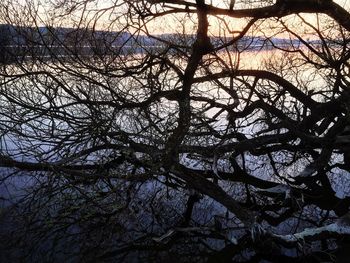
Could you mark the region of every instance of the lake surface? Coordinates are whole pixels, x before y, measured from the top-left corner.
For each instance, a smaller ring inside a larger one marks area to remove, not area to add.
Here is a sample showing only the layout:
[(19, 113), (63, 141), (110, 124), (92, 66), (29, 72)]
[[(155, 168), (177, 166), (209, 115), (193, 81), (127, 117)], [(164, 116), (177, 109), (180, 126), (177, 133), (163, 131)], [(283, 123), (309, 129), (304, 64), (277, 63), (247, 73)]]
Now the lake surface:
[[(154, 244), (154, 238), (160, 238), (175, 226), (181, 225), (189, 196), (193, 195), (192, 190), (185, 187), (177, 179), (160, 176), (150, 176), (141, 169), (126, 166), (113, 169), (111, 178), (89, 180), (87, 184), (76, 182), (74, 177), (61, 171), (51, 173), (43, 172), (20, 172), (15, 169), (1, 169), (0, 204), (3, 222), (1, 231), (4, 235), (21, 232), (27, 233), (22, 242), (14, 242), (19, 248), (7, 256), (17, 259), (24, 255), (19, 252), (22, 247), (30, 260), (53, 258), (57, 261), (64, 259), (73, 262), (83, 261), (89, 257), (97, 260), (108, 256), (136, 262), (142, 259), (168, 259), (167, 255), (156, 252), (158, 245), (153, 250), (145, 249), (146, 245)], [(102, 129), (109, 125), (107, 132), (121, 136), (121, 131), (131, 134), (135, 141), (156, 146), (163, 150), (167, 135), (174, 127), (178, 108), (174, 101), (163, 98), (150, 106), (152, 116), (145, 116), (144, 112), (133, 109), (114, 110), (119, 99), (143, 101), (149, 96), (150, 90), (145, 87), (147, 80), (143, 74), (140, 79), (128, 77), (122, 79), (117, 77), (119, 64), (115, 66), (114, 71), (101, 73), (98, 68), (79, 68), (80, 64), (63, 65), (47, 62), (37, 65), (28, 61), (24, 69), (13, 65), (7, 65), (10, 74), (25, 74), (19, 78), (3, 77), (0, 83), (1, 122), (3, 134), (0, 138), (0, 147), (2, 154), (10, 154), (14, 160), (32, 162), (40, 161), (69, 163), (71, 155), (77, 154), (85, 149), (103, 144), (103, 139), (116, 144), (119, 139), (106, 136), (101, 139)], [(180, 243), (173, 247), (172, 254), (181, 252), (186, 256), (194, 249), (204, 253), (208, 247), (212, 250), (219, 250), (235, 243), (235, 239), (245, 230), (235, 216), (209, 197), (200, 196), (194, 207), (190, 226), (203, 228), (193, 232), (205, 236), (201, 241), (189, 238), (186, 246)], [(268, 69), (281, 74), (305, 93), (314, 92), (313, 99), (321, 102), (327, 99), (328, 92), (317, 93), (317, 88), (327, 86), (327, 77), (324, 71), (305, 66), (301, 69), (302, 62), (298, 56), (287, 56), (276, 49), (230, 54), (237, 68), (252, 69)], [(272, 176), (272, 168), (268, 166), (269, 160), (266, 156), (257, 157), (245, 151), (244, 158), (237, 156), (238, 164), (245, 162), (246, 169), (254, 176), (276, 182), (284, 181)], [(205, 103), (193, 100), (192, 111), (202, 117), (202, 121), (215, 116), (215, 121), (208, 124), (218, 132), (224, 132), (229, 124), (228, 116), (215, 107), (203, 111)], [(215, 98), (216, 102), (228, 105), (235, 103), (231, 95), (211, 83), (193, 84), (192, 97)], [(258, 135), (265, 123), (257, 121), (263, 114), (260, 110), (236, 121), (237, 131), (251, 138)], [(347, 173), (334, 167), (331, 184), (340, 198), (350, 195), (350, 181)], [(212, 171), (215, 154), (204, 157), (183, 153), (181, 162), (189, 167)], [(102, 163), (116, 152), (112, 149), (102, 149), (77, 158), (72, 164), (88, 163)], [(219, 185), (238, 200), (244, 203), (246, 196), (246, 185), (239, 183), (218, 180)], [(284, 223), (276, 227), (270, 226), (277, 233), (292, 233), (307, 226), (306, 220), (301, 223), (296, 217), (292, 217)], [(306, 161), (302, 159), (293, 165), (280, 166), (280, 173), (289, 179), (302, 172)], [(173, 74), (159, 74), (163, 89), (178, 89), (181, 85)], [(191, 141), (191, 146), (218, 145), (219, 141), (208, 136)], [(302, 209), (311, 218), (321, 218), (324, 212), (312, 206)], [(241, 102), (249, 95), (249, 91), (238, 81), (234, 83)], [(217, 166), (220, 171), (229, 172), (228, 157), (223, 155), (219, 159)], [(293, 158), (282, 151), (275, 156), (275, 160), (282, 163)], [(284, 98), (285, 110), (293, 110), (295, 103), (287, 94)], [(45, 70), (60, 81), (55, 81), (46, 74), (34, 75), (25, 73)], [(96, 107), (83, 102), (88, 101), (111, 101), (111, 104), (102, 104)], [(271, 92), (271, 84), (266, 82), (258, 88), (262, 94), (265, 84), (267, 91)], [(158, 130), (147, 123), (147, 117), (157, 121)], [(225, 229), (221, 234), (217, 233), (217, 222)], [(214, 67), (210, 74), (221, 72), (222, 68)], [(230, 78), (221, 80), (225, 86), (230, 86)], [(7, 222), (9, 213), (17, 220)], [(18, 107), (8, 98), (17, 98)], [(242, 110), (247, 104), (243, 103), (236, 108)], [(147, 136), (136, 138), (144, 130)], [(197, 78), (208, 74), (199, 71)], [(135, 174), (140, 176), (134, 180), (129, 179)], [(342, 157), (334, 154), (333, 161)], [(229, 60), (228, 56), (222, 55), (222, 60)], [(97, 175), (104, 175), (105, 171), (98, 171)], [(60, 88), (61, 83), (70, 89)], [(29, 104), (35, 107), (27, 107), (23, 104)], [(247, 258), (251, 251), (245, 251)], [(289, 67), (291, 71), (281, 71)], [(138, 158), (142, 153), (134, 153)], [(176, 62), (182, 67), (183, 62)], [(124, 63), (135, 63), (131, 60)], [(285, 253), (296, 253), (292, 250)]]

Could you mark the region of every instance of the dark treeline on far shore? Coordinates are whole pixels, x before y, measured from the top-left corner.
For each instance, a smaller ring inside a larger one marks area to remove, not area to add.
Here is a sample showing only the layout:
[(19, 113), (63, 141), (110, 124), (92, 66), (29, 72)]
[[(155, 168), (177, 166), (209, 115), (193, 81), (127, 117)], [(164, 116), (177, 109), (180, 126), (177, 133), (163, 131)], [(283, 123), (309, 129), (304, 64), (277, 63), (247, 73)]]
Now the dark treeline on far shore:
[[(195, 35), (190, 35), (166, 34), (157, 35), (152, 37), (138, 34), (133, 35), (126, 32), (96, 30), (87, 28), (41, 27), (25, 27), (6, 24), (0, 24), (0, 63), (10, 63), (17, 61), (36, 59), (53, 59), (57, 58), (62, 59), (72, 55), (77, 56), (126, 55), (132, 53), (156, 53), (163, 49), (172, 49), (166, 44), (174, 41), (185, 44), (182, 46), (188, 46), (195, 41)], [(245, 36), (233, 45), (227, 46), (227, 50), (240, 52), (247, 51), (278, 48), (287, 48), (291, 46), (299, 46), (303, 44), (298, 40), (292, 39), (274, 38), (268, 39), (257, 36)], [(233, 40), (232, 37), (223, 38), (219, 37), (211, 37), (212, 46), (220, 46)], [(172, 51), (177, 53), (178, 49)]]

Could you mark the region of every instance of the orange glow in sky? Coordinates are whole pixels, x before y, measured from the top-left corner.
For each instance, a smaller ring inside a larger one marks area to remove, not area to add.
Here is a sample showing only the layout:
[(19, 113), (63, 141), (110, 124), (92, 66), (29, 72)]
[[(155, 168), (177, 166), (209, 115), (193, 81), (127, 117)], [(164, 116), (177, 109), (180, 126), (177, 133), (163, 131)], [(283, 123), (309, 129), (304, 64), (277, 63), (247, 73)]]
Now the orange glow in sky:
[[(3, 0), (0, 6), (4, 11), (7, 6), (17, 9), (18, 15), (22, 20), (27, 19), (29, 22), (30, 16), (24, 14), (24, 10), (30, 8), (38, 13), (34, 19), (41, 25), (64, 26), (70, 26), (74, 27), (87, 25), (90, 27), (94, 26), (99, 29), (118, 30), (123, 30), (123, 26), (126, 22), (125, 14), (126, 10), (122, 0), (110, 0), (100, 1), (96, 0), (90, 1), (68, 1), (71, 5), (67, 4), (62, 6), (62, 8), (53, 8), (50, 3), (58, 3), (61, 1), (54, 1), (34, 0), (30, 1), (20, 0)], [(145, 28), (150, 32), (156, 34), (169, 33), (192, 34), (196, 32), (196, 14), (179, 14), (177, 15), (168, 15), (157, 18), (147, 24)], [(209, 16), (209, 25), (210, 35), (233, 36), (236, 31), (240, 31), (247, 23), (248, 19), (238, 19), (226, 17), (217, 17)], [(252, 29), (256, 35), (259, 29), (258, 26), (266, 33), (275, 34), (279, 34), (280, 26), (272, 20), (263, 22), (259, 20)], [(289, 26), (294, 29), (298, 29), (300, 34), (309, 34), (296, 14), (282, 19)], [(273, 1), (258, 1), (236, 0), (235, 9), (248, 8), (271, 5)], [(230, 0), (206, 0), (206, 3), (222, 8), (228, 8)], [(303, 14), (302, 16), (313, 24), (317, 24), (317, 19), (326, 17), (313, 14)], [(72, 7), (75, 3), (86, 3), (86, 5), (80, 5), (76, 12), (66, 16), (62, 15)], [(335, 0), (333, 1), (350, 11), (350, 0)], [(137, 22), (136, 17), (134, 21), (129, 19), (127, 22), (131, 24)], [(196, 2), (193, 0), (187, 0), (190, 2)], [(135, 28), (139, 27), (135, 23)], [(16, 17), (16, 13), (12, 16)], [(5, 23), (8, 21), (0, 21)], [(110, 7), (117, 6), (114, 8)]]

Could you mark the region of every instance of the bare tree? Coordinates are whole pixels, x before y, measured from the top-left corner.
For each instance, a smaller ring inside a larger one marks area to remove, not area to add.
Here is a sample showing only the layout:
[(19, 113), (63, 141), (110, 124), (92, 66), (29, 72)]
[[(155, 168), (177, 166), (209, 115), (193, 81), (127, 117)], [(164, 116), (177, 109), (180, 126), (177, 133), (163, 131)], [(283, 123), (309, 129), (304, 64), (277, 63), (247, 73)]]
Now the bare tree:
[(57, 1), (5, 1), (1, 4), (0, 19), (8, 32), (5, 45), (0, 43), (0, 51), (7, 55), (0, 68), (0, 158), (3, 207), (0, 236), (9, 241), (2, 245), (4, 259), (31, 261), (58, 261), (62, 259), (76, 261), (160, 261), (165, 260), (223, 262), (264, 260), (273, 261), (341, 261), (349, 246), (350, 164), (350, 93), (350, 23), (349, 6), (344, 3), (326, 0), (228, 1), (156, 1), (152, 0), (80, 1), (61, 0)]

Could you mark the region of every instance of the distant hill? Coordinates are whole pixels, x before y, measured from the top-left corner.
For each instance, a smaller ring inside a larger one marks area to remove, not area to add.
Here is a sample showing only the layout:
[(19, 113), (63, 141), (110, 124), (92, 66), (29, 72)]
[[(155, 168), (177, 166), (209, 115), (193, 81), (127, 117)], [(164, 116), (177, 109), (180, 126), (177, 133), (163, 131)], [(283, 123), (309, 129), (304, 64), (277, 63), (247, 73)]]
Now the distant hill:
[[(0, 24), (0, 62), (10, 62), (16, 58), (67, 56), (72, 53), (85, 56), (98, 55), (107, 55), (116, 52), (121, 52), (126, 54), (159, 51), (159, 49), (169, 48), (175, 50), (170, 43), (176, 43), (179, 47), (175, 48), (185, 50), (185, 48), (191, 46), (195, 40), (195, 35), (167, 34), (162, 34), (151, 37), (143, 35), (133, 35), (127, 32), (107, 31), (99, 30), (66, 28), (62, 27), (41, 27), (37, 28), (16, 26), (5, 24)], [(238, 51), (262, 49), (285, 46), (296, 45), (301, 44), (296, 40), (275, 38), (267, 40), (261, 37), (256, 37), (246, 36), (241, 39), (228, 46), (228, 50)], [(214, 46), (219, 46), (232, 41), (232, 38), (211, 37), (211, 41)]]

